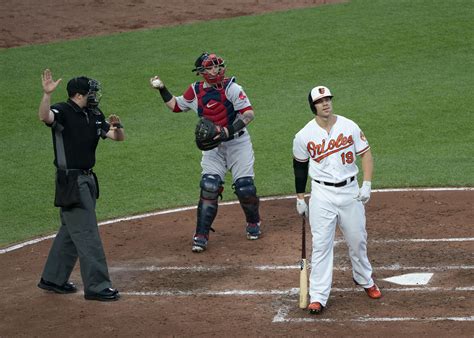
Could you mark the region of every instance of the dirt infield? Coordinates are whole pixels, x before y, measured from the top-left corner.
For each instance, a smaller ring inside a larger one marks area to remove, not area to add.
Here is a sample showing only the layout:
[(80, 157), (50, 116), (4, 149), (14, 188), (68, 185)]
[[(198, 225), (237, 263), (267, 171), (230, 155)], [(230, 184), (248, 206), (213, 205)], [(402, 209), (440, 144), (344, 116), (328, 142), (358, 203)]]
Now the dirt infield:
[[(21, 336), (273, 336), (471, 336), (474, 331), (474, 256), (474, 190), (464, 191), (375, 192), (367, 207), (369, 254), (377, 280), (384, 294), (381, 300), (372, 300), (352, 284), (347, 248), (338, 231), (335, 252), (334, 284), (326, 313), (315, 317), (297, 308), (298, 266), (300, 254), (300, 221), (296, 214), (293, 199), (270, 199), (262, 202), (264, 238), (257, 241), (245, 240), (243, 214), (238, 205), (221, 205), (215, 223), (216, 233), (211, 234), (209, 250), (202, 254), (192, 254), (191, 237), (194, 231), (195, 209), (186, 210), (107, 224), (100, 227), (114, 286), (121, 291), (123, 299), (114, 303), (84, 301), (79, 268), (75, 269), (71, 277), (81, 290), (75, 295), (58, 295), (45, 292), (35, 287), (52, 241), (48, 240), (0, 255), (0, 337)], [(322, 4), (335, 1), (313, 0), (276, 1), (264, 0), (202, 0), (193, 2), (197, 8), (190, 9), (188, 1), (140, 0), (124, 1), (30, 0), (3, 0), (0, 5), (1, 33), (0, 48), (18, 46), (153, 27)], [(428, 285), (412, 286), (398, 285), (382, 280), (389, 277), (415, 272), (431, 272), (433, 276)]]
[[(261, 202), (265, 236), (259, 241), (248, 241), (244, 233), (243, 214), (238, 205), (222, 205), (215, 223), (216, 233), (211, 234), (209, 250), (202, 254), (191, 253), (191, 239), (194, 229), (195, 209), (158, 215), (104, 225), (100, 228), (114, 285), (121, 290), (123, 297), (118, 303), (104, 303), (84, 301), (79, 269), (75, 269), (71, 277), (82, 291), (72, 295), (58, 295), (45, 292), (35, 287), (52, 241), (48, 240), (0, 255), (1, 324), (0, 336), (48, 336), (52, 334), (59, 336), (224, 336), (333, 335), (368, 336), (471, 336), (474, 331), (474, 269), (473, 263), (474, 241), (474, 190), (465, 191), (374, 193), (367, 209), (369, 241), (369, 256), (374, 267), (375, 276), (384, 294), (382, 300), (372, 300), (352, 284), (347, 248), (338, 232), (335, 253), (334, 285), (326, 312), (320, 316), (311, 316), (298, 308), (297, 288), (299, 275), (298, 264), (301, 242), (300, 221), (295, 212), (294, 199), (268, 200)], [(412, 286), (397, 285), (382, 279), (413, 272), (434, 273), (428, 285)]]
[(191, 1), (181, 0), (117, 0), (113, 1), (97, 0), (80, 1), (76, 0), (2, 0), (0, 4), (0, 48), (4, 48), (91, 36), (108, 34), (148, 28), (181, 24), (186, 23), (254, 14), (282, 10), (307, 7), (336, 2), (342, 2), (343, 0), (204, 0)]

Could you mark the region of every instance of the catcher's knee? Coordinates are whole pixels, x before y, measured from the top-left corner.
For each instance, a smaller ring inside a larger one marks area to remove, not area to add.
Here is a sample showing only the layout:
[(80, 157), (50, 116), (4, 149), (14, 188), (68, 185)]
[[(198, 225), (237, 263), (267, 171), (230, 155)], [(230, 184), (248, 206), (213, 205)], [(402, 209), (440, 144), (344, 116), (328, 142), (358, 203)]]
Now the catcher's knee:
[(234, 183), (234, 187), (235, 193), (238, 197), (240, 201), (249, 202), (251, 203), (252, 201), (257, 199), (256, 191), (256, 187), (255, 187), (253, 178), (251, 177), (243, 177), (239, 179)]
[(217, 200), (219, 195), (222, 193), (222, 182), (219, 176), (215, 175), (214, 175), (207, 174), (203, 175), (200, 182), (201, 194), (201, 198), (207, 200)]
[(212, 230), (211, 226), (214, 220), (217, 213), (218, 205), (218, 198), (223, 190), (222, 185), (222, 181), (218, 175), (211, 175), (207, 174), (203, 175), (201, 180), (200, 185), (201, 190), (197, 213), (197, 219), (196, 234), (209, 234), (209, 230)]
[(234, 184), (235, 194), (237, 195), (242, 208), (246, 216), (247, 223), (257, 223), (260, 221), (259, 210), (259, 199), (257, 195), (256, 188), (252, 177), (244, 177), (237, 180)]

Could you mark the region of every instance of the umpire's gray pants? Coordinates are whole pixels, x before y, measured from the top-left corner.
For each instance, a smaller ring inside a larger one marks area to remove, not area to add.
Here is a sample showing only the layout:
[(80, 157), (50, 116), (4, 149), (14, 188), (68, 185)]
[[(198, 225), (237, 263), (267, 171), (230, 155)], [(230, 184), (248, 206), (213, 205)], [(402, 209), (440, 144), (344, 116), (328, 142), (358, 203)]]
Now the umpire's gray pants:
[(44, 280), (60, 285), (67, 282), (78, 258), (79, 258), (81, 274), (84, 286), (84, 293), (96, 293), (111, 286), (106, 259), (98, 229), (97, 221), (95, 211), (97, 189), (93, 175), (79, 175), (78, 178), (82, 208), (60, 208), (61, 226), (54, 240), (47, 259), (42, 276)]

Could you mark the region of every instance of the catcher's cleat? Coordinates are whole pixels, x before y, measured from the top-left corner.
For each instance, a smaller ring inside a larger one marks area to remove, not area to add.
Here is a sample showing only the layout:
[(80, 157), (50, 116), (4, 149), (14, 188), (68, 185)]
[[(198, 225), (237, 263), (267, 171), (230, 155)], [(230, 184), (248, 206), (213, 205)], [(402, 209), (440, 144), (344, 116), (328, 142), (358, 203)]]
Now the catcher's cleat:
[(201, 234), (195, 234), (193, 238), (193, 242), (192, 251), (198, 253), (205, 251), (207, 247), (208, 240), (208, 236)]
[[(380, 290), (376, 284), (374, 283), (373, 287), (365, 288), (364, 289), (369, 298), (376, 299), (378, 299), (382, 297), (382, 294)], [(354, 279), (353, 278), (354, 283), (359, 286), (361, 285)]]
[(42, 278), (41, 278), (39, 283), (36, 285), (43, 290), (52, 291), (59, 294), (66, 294), (73, 293), (77, 292), (77, 288), (74, 284), (70, 282), (66, 282), (62, 285), (58, 285), (54, 283), (47, 281)]
[(261, 234), (260, 226), (260, 222), (256, 223), (247, 223), (246, 231), (247, 235), (247, 239), (252, 240), (256, 240), (260, 238)]
[(309, 304), (308, 309), (311, 315), (312, 314), (321, 314), (324, 308), (321, 303), (317, 302), (313, 302)]

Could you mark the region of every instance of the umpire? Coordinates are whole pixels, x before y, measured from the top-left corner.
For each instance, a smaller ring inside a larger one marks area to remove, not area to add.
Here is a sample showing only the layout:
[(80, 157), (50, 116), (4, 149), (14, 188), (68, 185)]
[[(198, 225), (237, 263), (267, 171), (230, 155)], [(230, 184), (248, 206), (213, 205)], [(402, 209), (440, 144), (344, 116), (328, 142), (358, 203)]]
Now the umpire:
[(103, 112), (98, 107), (101, 95), (99, 81), (85, 77), (75, 77), (67, 83), (68, 101), (50, 105), (51, 96), (62, 79), (54, 81), (50, 69), (45, 69), (42, 76), (42, 85), (44, 93), (39, 109), (39, 119), (51, 128), (55, 157), (56, 177), (55, 206), (60, 208), (61, 225), (50, 250), (38, 287), (42, 289), (62, 294), (74, 293), (78, 290), (75, 285), (68, 281), (78, 257), (80, 262), (80, 269), (84, 287), (84, 297), (89, 300), (108, 301), (118, 300), (120, 296), (118, 290), (112, 288), (105, 256), (98, 228), (95, 210), (96, 200), (99, 196), (99, 188), (97, 178), (92, 169), (95, 163), (95, 153), (99, 138), (109, 138), (116, 141), (124, 141), (125, 135), (120, 120), (117, 115), (111, 115), (106, 122)]

